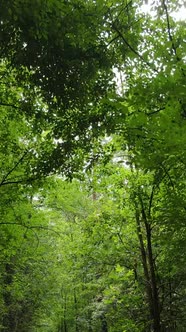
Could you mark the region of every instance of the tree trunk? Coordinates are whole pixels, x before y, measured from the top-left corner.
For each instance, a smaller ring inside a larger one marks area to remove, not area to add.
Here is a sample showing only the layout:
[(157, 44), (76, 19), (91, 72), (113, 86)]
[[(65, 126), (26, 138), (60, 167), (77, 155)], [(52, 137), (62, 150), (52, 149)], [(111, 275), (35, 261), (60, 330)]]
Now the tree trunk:
[(101, 316), (101, 332), (108, 332), (108, 330), (107, 321), (104, 312)]
[[(138, 207), (136, 205), (136, 213), (137, 233), (140, 244), (140, 248), (141, 254), (144, 273), (146, 285), (146, 290), (147, 298), (149, 309), (149, 317), (151, 324), (150, 331), (155, 332), (161, 332), (160, 313), (159, 299), (157, 285), (157, 281), (155, 273), (154, 262), (152, 248), (151, 228), (150, 224), (147, 219), (142, 199), (143, 198), (139, 197), (141, 208), (141, 213), (139, 213)], [(145, 249), (144, 241), (142, 231), (142, 223), (145, 227), (145, 239), (147, 243), (147, 249)], [(141, 221), (140, 219), (140, 215), (141, 214)]]
[[(136, 217), (137, 229), (137, 233), (140, 245), (140, 249), (142, 260), (143, 269), (144, 273), (145, 281), (145, 287), (146, 291), (147, 301), (149, 308), (149, 316), (148, 318), (151, 323), (153, 320), (153, 311), (152, 302), (153, 302), (151, 289), (151, 285), (148, 267), (147, 258), (146, 252), (144, 244), (142, 232), (141, 225), (138, 212), (136, 210)], [(152, 330), (151, 327), (149, 332)]]
[(2, 322), (4, 329), (8, 332), (12, 332), (16, 331), (17, 322), (16, 321), (16, 314), (13, 310), (12, 307), (13, 301), (10, 288), (13, 281), (14, 271), (13, 262), (10, 262), (5, 264), (5, 269), (4, 284), (4, 288), (3, 297), (7, 312), (3, 315), (3, 324)]
[(153, 331), (155, 332), (159, 332), (161, 331), (160, 320), (160, 312), (159, 299), (157, 285), (157, 281), (155, 273), (153, 255), (152, 251), (151, 234), (151, 229), (149, 224), (145, 221), (146, 230), (147, 240), (148, 260), (149, 264), (150, 276), (151, 287), (152, 293), (152, 299), (153, 319)]

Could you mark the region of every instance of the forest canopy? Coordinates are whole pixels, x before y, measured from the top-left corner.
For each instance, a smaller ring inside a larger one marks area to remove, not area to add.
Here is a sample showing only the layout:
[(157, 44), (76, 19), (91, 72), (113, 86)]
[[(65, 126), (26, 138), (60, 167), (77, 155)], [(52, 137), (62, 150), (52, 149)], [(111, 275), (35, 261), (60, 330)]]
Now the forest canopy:
[(185, 304), (186, 292), (186, 229), (185, 225), (186, 193), (185, 189), (186, 173), (186, 27), (184, 19), (175, 17), (175, 12), (184, 9), (184, 1), (163, 0), (150, 3), (148, 13), (143, 11), (143, 1), (75, 0), (0, 0), (0, 225), (0, 331), (23, 332), (181, 332), (186, 330)]

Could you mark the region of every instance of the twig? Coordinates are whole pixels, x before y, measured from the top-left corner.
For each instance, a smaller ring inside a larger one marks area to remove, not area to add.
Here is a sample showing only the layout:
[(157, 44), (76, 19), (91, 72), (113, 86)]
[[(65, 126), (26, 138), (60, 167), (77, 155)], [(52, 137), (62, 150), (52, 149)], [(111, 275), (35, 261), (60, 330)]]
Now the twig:
[(173, 52), (176, 57), (178, 62), (179, 60), (180, 62), (180, 58), (178, 57), (176, 48), (174, 43), (172, 34), (171, 33), (171, 29), (169, 15), (167, 6), (165, 2), (165, 0), (162, 0), (162, 3), (166, 14), (167, 26), (168, 33), (169, 39), (172, 45), (172, 54)]
[(53, 229), (46, 226), (38, 225), (33, 226), (22, 223), (16, 222), (8, 222), (4, 221), (6, 222), (0, 222), (0, 226), (3, 225), (8, 225), (19, 226), (33, 231), (33, 229), (41, 230), (50, 231), (58, 235), (59, 236), (61, 236), (60, 232), (57, 231)]
[(19, 107), (13, 104), (3, 103), (5, 102), (0, 102), (0, 106), (13, 107), (11, 108), (19, 109)]
[(165, 173), (165, 174), (168, 178), (173, 189), (175, 190), (175, 187), (171, 177), (168, 170), (166, 168), (163, 164), (162, 162), (161, 168), (162, 167)]
[(139, 52), (134, 49), (129, 43), (118, 28), (117, 27), (114, 22), (113, 24), (112, 22), (112, 28), (116, 31), (118, 35), (123, 41), (132, 52), (139, 58), (155, 72), (158, 73), (160, 72), (154, 67), (153, 67), (151, 63), (150, 63), (146, 60), (145, 60), (143, 56), (139, 54)]
[[(4, 185), (5, 183), (5, 181), (8, 177), (17, 167), (23, 160), (26, 155), (28, 152), (28, 150), (26, 150), (22, 156), (16, 163), (7, 173), (3, 178), (1, 182), (0, 181), (0, 186)], [(15, 183), (15, 181), (12, 182), (11, 180), (11, 183)], [(6, 183), (7, 185), (7, 182)]]

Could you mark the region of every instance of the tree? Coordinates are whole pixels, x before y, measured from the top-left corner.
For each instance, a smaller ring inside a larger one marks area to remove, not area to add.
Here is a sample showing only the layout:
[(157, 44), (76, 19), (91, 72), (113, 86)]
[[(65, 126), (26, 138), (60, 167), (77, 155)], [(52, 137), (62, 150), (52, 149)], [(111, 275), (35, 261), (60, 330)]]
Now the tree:
[[(175, 7), (174, 1), (169, 4), (164, 1), (154, 6), (154, 16), (142, 17), (142, 25), (141, 42), (138, 47), (138, 52), (132, 51), (136, 58), (130, 60), (123, 64), (123, 73), (126, 78), (126, 90), (122, 98), (118, 98), (120, 106), (125, 112), (124, 122), (119, 123), (115, 132), (120, 136), (120, 149), (124, 151), (126, 160), (135, 173), (152, 177), (151, 181), (146, 183), (145, 177), (140, 185), (133, 187), (132, 194), (136, 216), (137, 227), (145, 278), (147, 285), (147, 295), (153, 331), (170, 330), (182, 329), (179, 320), (179, 314), (175, 319), (172, 291), (172, 285), (177, 283), (172, 280), (169, 290), (161, 284), (158, 269), (162, 269), (160, 261), (155, 257), (162, 254), (156, 253), (156, 231), (170, 236), (174, 239), (173, 233), (177, 231), (182, 223), (179, 217), (182, 210), (180, 203), (184, 201), (184, 192), (177, 187), (183, 188), (179, 180), (185, 178), (185, 153), (183, 146), (185, 141), (184, 96), (183, 91), (185, 76), (184, 46), (181, 37), (185, 28), (183, 22), (177, 22), (172, 18)], [(119, 26), (114, 26), (124, 44), (125, 39)], [(169, 311), (171, 318), (167, 321), (162, 312)], [(158, 249), (164, 251), (164, 243), (159, 241)], [(164, 226), (157, 229), (158, 222), (157, 215)], [(171, 268), (169, 264), (169, 271), (173, 269), (174, 264), (172, 260)], [(171, 212), (166, 209), (172, 205)], [(167, 296), (171, 302), (166, 304)], [(167, 206), (163, 203), (166, 196)], [(135, 174), (135, 181), (139, 181)], [(178, 205), (178, 210), (174, 207)], [(175, 248), (174, 253), (178, 253)], [(155, 200), (158, 195), (158, 201)], [(176, 210), (177, 214), (172, 212)], [(155, 208), (156, 213), (154, 217)]]
[(50, 260), (54, 260), (55, 256), (50, 249), (50, 232), (48, 222), (43, 212), (35, 209), (30, 201), (31, 190), (24, 190), (20, 187), (15, 190), (15, 186), (7, 186), (1, 193), (1, 217), (0, 224), (2, 240), (1, 245), (0, 261), (1, 269), (1, 293), (0, 297), (1, 309), (1, 331), (23, 331), (32, 329), (36, 319), (38, 312), (42, 312), (42, 309), (45, 302), (45, 294), (47, 288), (50, 292), (55, 289), (52, 271), (52, 265)]
[(184, 211), (181, 206), (185, 198), (178, 195), (182, 202), (177, 203), (178, 208), (175, 216), (175, 192), (170, 193), (169, 184), (165, 178), (161, 179), (152, 172), (145, 173), (141, 170), (126, 168), (124, 161), (118, 165), (115, 161), (108, 165), (99, 165), (87, 176), (89, 192), (84, 191), (82, 183), (64, 184), (60, 179), (57, 183), (57, 188), (50, 192), (51, 197), (48, 202), (49, 206), (55, 213), (63, 216), (62, 227), (64, 236), (59, 249), (62, 259), (62, 265), (59, 269), (59, 274), (65, 283), (59, 296), (62, 300), (57, 311), (61, 317), (60, 324), (62, 331), (71, 329), (85, 331), (89, 328), (93, 332), (109, 330), (113, 332), (120, 331), (165, 331), (184, 330), (184, 322), (182, 314), (184, 310), (183, 302), (185, 291), (185, 273), (182, 267), (185, 260), (184, 255), (180, 255), (180, 246), (184, 251), (185, 233), (183, 229)]
[[(31, 124), (32, 131), (40, 142), (39, 147), (35, 147), (35, 162), (30, 171), (36, 172), (40, 175), (47, 174), (60, 170), (69, 175), (77, 172), (84, 162), (84, 157), (88, 157), (89, 151), (93, 150), (94, 140), (104, 128), (108, 122), (105, 116), (105, 111), (98, 107), (100, 100), (106, 98), (109, 93), (114, 92), (114, 84), (112, 67), (117, 63), (117, 54), (115, 50), (115, 42), (118, 38), (112, 28), (111, 16), (126, 25), (126, 33), (132, 41), (131, 28), (134, 9), (131, 4), (116, 2), (111, 6), (109, 2), (79, 1), (35, 1), (35, 7), (30, 0), (24, 1), (13, 1), (1, 1), (1, 32), (2, 48), (1, 52), (2, 64), (2, 84), (8, 81), (10, 86), (1, 102), (1, 107), (11, 107), (12, 111), (16, 109), (26, 118), (27, 123)], [(11, 99), (12, 91), (19, 91), (15, 97)], [(129, 22), (129, 13), (131, 17)]]

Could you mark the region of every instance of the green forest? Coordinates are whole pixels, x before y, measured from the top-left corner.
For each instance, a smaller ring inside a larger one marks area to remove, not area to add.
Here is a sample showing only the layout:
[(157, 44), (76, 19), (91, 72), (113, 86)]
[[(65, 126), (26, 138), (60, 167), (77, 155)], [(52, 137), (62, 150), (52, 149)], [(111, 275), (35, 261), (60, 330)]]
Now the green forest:
[(137, 0), (0, 0), (0, 332), (186, 332), (186, 21), (179, 13), (185, 11), (186, 4), (184, 0), (156, 0), (152, 2)]

